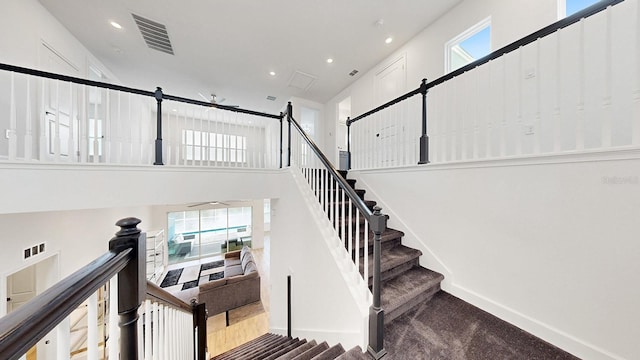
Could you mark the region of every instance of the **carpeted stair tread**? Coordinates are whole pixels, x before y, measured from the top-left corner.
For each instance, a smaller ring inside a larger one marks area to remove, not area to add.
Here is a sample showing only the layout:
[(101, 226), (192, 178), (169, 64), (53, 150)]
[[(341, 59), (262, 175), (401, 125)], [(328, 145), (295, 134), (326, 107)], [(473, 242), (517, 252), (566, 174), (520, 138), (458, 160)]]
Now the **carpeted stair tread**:
[(260, 344), (256, 344), (248, 348), (244, 351), (233, 355), (230, 357), (225, 357), (218, 360), (243, 359), (251, 359), (257, 354), (259, 354), (263, 351), (267, 351), (272, 348), (278, 346), (284, 342), (288, 341), (287, 337), (279, 335), (278, 334), (276, 338), (266, 341), (261, 342)]
[[(381, 253), (380, 263), (381, 267), (381, 275), (389, 271), (396, 267), (402, 266), (404, 264), (410, 264), (409, 268), (413, 267), (417, 260), (423, 253), (419, 250), (407, 247), (403, 245), (399, 245), (392, 248), (388, 249)], [(374, 262), (372, 253), (368, 253), (368, 263), (369, 277), (373, 278), (373, 270)], [(364, 258), (361, 256), (359, 269), (362, 274), (364, 271)], [(383, 281), (386, 280), (383, 275)]]
[(420, 303), (429, 300), (436, 292), (440, 290), (440, 284), (444, 277), (443, 275), (425, 268), (419, 266), (415, 266), (402, 274), (382, 283), (381, 290), (381, 299), (382, 307), (385, 312), (385, 325)]
[(328, 344), (326, 342), (322, 342), (322, 343), (315, 346), (301, 354), (293, 358), (292, 360), (310, 360), (314, 357), (318, 355), (329, 348)]
[(363, 353), (362, 348), (361, 350), (360, 346), (356, 346), (345, 353), (337, 357), (335, 360), (371, 360), (371, 357), (367, 354)]
[(260, 346), (260, 345), (277, 338), (281, 338), (282, 336), (270, 333), (267, 333), (256, 338), (250, 341), (235, 348), (220, 354), (212, 358), (212, 360), (216, 360), (231, 359), (235, 356), (248, 350), (256, 346)]
[(278, 360), (290, 360), (303, 353), (316, 346), (317, 344), (315, 340), (306, 343), (281, 356), (275, 359)]
[(341, 344), (337, 344), (322, 352), (311, 359), (314, 360), (332, 360), (341, 355), (345, 353), (345, 351)]
[(298, 342), (298, 338), (294, 338), (296, 339), (288, 339), (285, 341), (280, 343), (279, 345), (273, 346), (268, 349), (262, 349), (262, 351), (256, 352), (252, 357), (253, 360), (261, 360), (268, 357), (273, 354), (274, 354), (287, 347)]
[(283, 348), (282, 348), (276, 352), (275, 352), (268, 356), (263, 358), (263, 360), (274, 360), (285, 354), (286, 354), (303, 345), (307, 343), (306, 340), (307, 339), (297, 340), (297, 337), (294, 342)]

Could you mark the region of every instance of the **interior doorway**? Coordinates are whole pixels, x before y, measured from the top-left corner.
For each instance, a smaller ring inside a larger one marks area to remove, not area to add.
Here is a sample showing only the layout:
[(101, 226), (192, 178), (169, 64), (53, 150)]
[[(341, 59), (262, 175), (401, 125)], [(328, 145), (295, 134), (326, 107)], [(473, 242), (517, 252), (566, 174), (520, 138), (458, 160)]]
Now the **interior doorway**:
[(349, 96), (344, 99), (338, 103), (337, 113), (336, 136), (336, 145), (338, 158), (336, 163), (340, 163), (340, 156), (341, 152), (346, 152), (348, 147), (348, 135), (346, 123), (347, 118), (351, 117), (351, 97)]
[[(7, 313), (14, 311), (45, 290), (57, 282), (58, 278), (58, 259), (57, 254), (43, 259), (39, 262), (28, 266), (6, 276), (6, 309)], [(37, 360), (55, 359), (55, 330), (43, 338), (36, 346), (29, 350), (23, 359), (30, 360)]]

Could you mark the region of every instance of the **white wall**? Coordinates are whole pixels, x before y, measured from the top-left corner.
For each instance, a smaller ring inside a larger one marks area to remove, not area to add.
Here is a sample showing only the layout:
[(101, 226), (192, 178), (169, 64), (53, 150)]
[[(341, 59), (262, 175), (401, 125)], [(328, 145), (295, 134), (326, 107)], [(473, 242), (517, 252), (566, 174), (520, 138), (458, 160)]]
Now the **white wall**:
[[(0, 243), (3, 250), (0, 256), (0, 269), (1, 279), (23, 268), (37, 263), (56, 253), (59, 266), (59, 272), (53, 275), (57, 281), (69, 275), (94, 259), (108, 251), (108, 242), (119, 229), (114, 223), (120, 219), (133, 216), (143, 220), (139, 227), (144, 230), (148, 230), (149, 223), (146, 219), (151, 219), (151, 213), (149, 207), (124, 207), (105, 209), (92, 209), (64, 211), (39, 212), (20, 214), (6, 214), (0, 215), (0, 227), (3, 233)], [(23, 249), (42, 242), (46, 242), (46, 252), (23, 261)], [(0, 287), (0, 313), (4, 314), (6, 310), (6, 284)]]
[(332, 344), (339, 342), (346, 348), (365, 345), (363, 337), (368, 318), (367, 305), (363, 305), (353, 293), (357, 287), (352, 284), (358, 270), (347, 279), (348, 272), (343, 273), (342, 267), (352, 262), (345, 257), (339, 264), (334, 256), (342, 246), (337, 242), (330, 244), (332, 237), (328, 227), (322, 227), (323, 221), (327, 222), (326, 217), (321, 211), (313, 212), (309, 206), (318, 204), (311, 195), (305, 199), (303, 192), (298, 190), (298, 184), (293, 171), (279, 175), (279, 183), (282, 190), (280, 198), (271, 202), (271, 296), (270, 325), (271, 331), (286, 335), (287, 315), (287, 276), (292, 275), (292, 336), (320, 339)]
[(0, 30), (5, 36), (0, 37), (0, 62), (31, 68), (41, 68), (41, 57), (43, 49), (42, 42), (46, 43), (62, 55), (79, 69), (79, 77), (87, 77), (89, 64), (97, 67), (112, 80), (116, 80), (115, 76), (111, 73), (60, 23), (36, 0), (23, 0), (21, 1), (3, 1), (3, 10), (0, 14)]
[[(423, 77), (433, 81), (444, 74), (444, 55), (445, 43), (482, 20), (490, 16), (492, 21), (492, 49), (498, 49), (543, 27), (557, 21), (557, 0), (542, 0), (538, 1), (520, 0), (507, 1), (499, 0), (470, 0), (462, 2), (424, 30), (379, 64), (365, 73), (353, 84), (338, 94), (326, 104), (325, 131), (327, 156), (331, 159), (337, 159), (336, 142), (337, 109), (338, 103), (346, 97), (351, 95), (352, 105), (352, 115), (357, 116), (380, 105), (375, 100), (374, 85), (375, 75), (395, 59), (402, 55), (406, 57), (406, 92), (418, 88)], [(417, 113), (410, 116), (418, 116)]]
[(389, 225), (406, 232), (404, 242), (423, 251), (422, 265), (444, 273), (446, 277), (443, 289), (491, 313), (584, 359), (639, 359), (640, 353), (638, 320), (640, 297), (640, 244), (637, 240), (640, 230), (640, 150), (609, 153), (539, 158), (517, 161), (472, 162), (455, 165), (432, 165), (399, 169), (359, 171), (350, 173), (367, 192), (367, 197), (376, 200), (391, 217)]

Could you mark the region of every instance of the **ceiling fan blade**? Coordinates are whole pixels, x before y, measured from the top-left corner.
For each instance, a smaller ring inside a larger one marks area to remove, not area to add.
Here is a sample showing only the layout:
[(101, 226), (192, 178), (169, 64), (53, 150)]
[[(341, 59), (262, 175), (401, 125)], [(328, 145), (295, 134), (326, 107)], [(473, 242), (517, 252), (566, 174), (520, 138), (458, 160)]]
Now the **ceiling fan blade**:
[(196, 207), (206, 205), (211, 203), (209, 202), (201, 202), (203, 203), (199, 203), (186, 206), (190, 208), (192, 207)]

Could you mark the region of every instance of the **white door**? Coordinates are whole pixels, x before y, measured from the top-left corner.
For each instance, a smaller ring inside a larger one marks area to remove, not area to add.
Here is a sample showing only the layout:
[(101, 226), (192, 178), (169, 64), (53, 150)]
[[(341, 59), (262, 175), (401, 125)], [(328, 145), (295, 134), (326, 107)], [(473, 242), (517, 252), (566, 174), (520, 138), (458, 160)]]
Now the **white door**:
[[(398, 148), (400, 144), (401, 134), (403, 127), (402, 111), (397, 110), (406, 104), (401, 103), (393, 106), (374, 115), (374, 131), (372, 135), (375, 136), (374, 142), (375, 146), (374, 163), (379, 166), (386, 167), (396, 165), (398, 158)], [(376, 106), (381, 105), (406, 93), (406, 58), (402, 56), (391, 63), (376, 74), (375, 81), (375, 92)]]
[(35, 266), (30, 266), (11, 275), (7, 278), (7, 303), (8, 305), (7, 310), (10, 312), (16, 309), (28, 301), (36, 295), (36, 289)]

